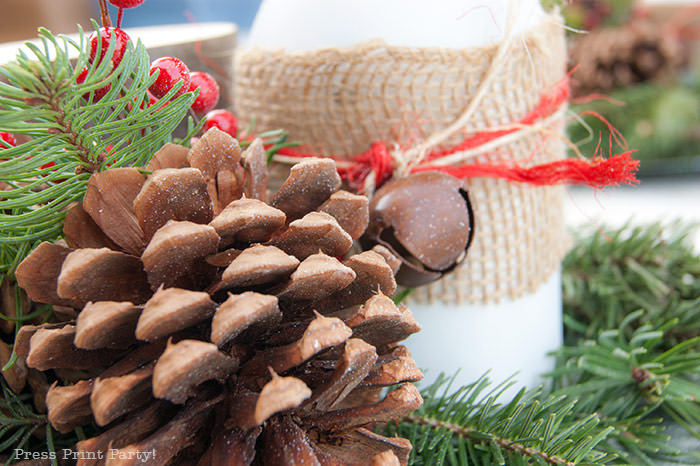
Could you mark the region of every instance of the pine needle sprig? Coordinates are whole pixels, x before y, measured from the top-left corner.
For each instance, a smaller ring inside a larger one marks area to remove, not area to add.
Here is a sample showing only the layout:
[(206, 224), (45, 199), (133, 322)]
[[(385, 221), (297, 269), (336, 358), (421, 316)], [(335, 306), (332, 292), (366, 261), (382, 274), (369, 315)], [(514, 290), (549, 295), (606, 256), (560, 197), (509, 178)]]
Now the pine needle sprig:
[(410, 439), (413, 445), (412, 464), (427, 465), (505, 465), (520, 466), (533, 464), (544, 465), (605, 465), (616, 456), (596, 448), (615, 429), (601, 425), (599, 418), (594, 414), (582, 417), (571, 416), (577, 400), (566, 395), (546, 396), (541, 389), (531, 391), (521, 390), (512, 400), (501, 403), (505, 392), (514, 382), (506, 381), (495, 386), (485, 377), (455, 391), (451, 386), (451, 380), (441, 376), (435, 383), (423, 391), (424, 403), (422, 407), (402, 420), (398, 425), (392, 423), (386, 427), (387, 432)]
[(5, 464), (11, 463), (15, 459), (16, 451), (28, 448), (32, 435), (41, 429), (46, 429), (48, 424), (47, 416), (34, 412), (31, 406), (31, 394), (15, 395), (7, 385), (4, 379), (0, 376), (0, 388), (4, 397), (0, 400), (0, 452), (9, 452), (10, 456)]
[[(636, 461), (636, 464), (655, 464), (660, 457), (683, 458), (684, 454), (668, 444), (669, 438), (663, 435), (659, 419), (653, 421), (650, 416), (663, 415), (678, 422), (692, 435), (700, 439), (700, 353), (696, 351), (700, 337), (692, 338), (667, 349), (666, 333), (678, 325), (677, 319), (657, 324), (644, 324), (633, 330), (629, 330), (644, 314), (643, 309), (629, 314), (620, 328), (602, 331), (596, 341), (581, 341), (577, 346), (565, 346), (557, 352), (560, 362), (551, 375), (558, 390), (553, 393), (589, 400), (593, 403), (583, 403), (586, 412), (595, 412), (616, 426), (616, 431), (607, 439), (615, 441), (606, 445), (607, 450), (618, 452), (626, 462)], [(696, 463), (700, 456), (699, 451), (689, 455)]]
[(579, 397), (585, 413), (598, 412), (606, 422), (617, 430), (600, 448), (617, 452), (625, 463), (651, 465), (669, 459), (697, 464), (700, 457), (700, 447), (691, 452), (678, 451), (663, 430), (669, 421), (676, 422), (696, 438), (700, 432), (700, 317), (700, 258), (689, 241), (694, 225), (675, 222), (670, 224), (627, 225), (617, 230), (599, 231), (579, 236), (576, 247), (565, 258), (563, 273), (564, 316), (567, 344), (559, 353), (558, 369), (552, 374), (555, 387)]
[(564, 318), (567, 343), (573, 344), (580, 339), (595, 339), (603, 329), (619, 328), (629, 314), (639, 309), (645, 309), (645, 313), (625, 328), (628, 335), (640, 326), (652, 321), (678, 319), (679, 323), (671, 328), (666, 336), (667, 345), (672, 346), (680, 342), (700, 335), (700, 260), (688, 238), (694, 226), (677, 223), (666, 225), (656, 223), (651, 225), (626, 226), (614, 231), (579, 234), (576, 248), (571, 251), (564, 260), (562, 281), (565, 312)]
[(273, 157), (277, 154), (279, 150), (284, 148), (299, 147), (301, 143), (294, 141), (288, 141), (289, 133), (280, 129), (267, 131), (256, 135), (254, 131), (256, 120), (252, 118), (245, 131), (239, 130), (237, 137), (242, 149), (246, 149), (252, 142), (255, 137), (262, 139), (266, 152), (268, 166), (272, 161)]
[[(21, 50), (15, 61), (0, 67), (0, 74), (8, 83), (0, 82), (0, 130), (26, 136), (24, 144), (2, 150), (0, 166), (0, 181), (4, 188), (0, 202), (0, 253), (3, 259), (0, 273), (11, 273), (27, 251), (43, 240), (54, 240), (60, 236), (65, 209), (70, 203), (81, 199), (91, 174), (112, 167), (145, 165), (155, 151), (165, 143), (172, 140), (172, 134), (187, 114), (195, 95), (189, 92), (173, 99), (180, 86), (176, 86), (156, 104), (149, 107), (147, 91), (156, 77), (149, 74), (150, 58), (142, 42), (129, 43), (121, 63), (113, 69), (111, 60), (106, 59), (89, 62), (89, 43), (81, 30), (78, 43), (65, 36), (55, 36), (45, 29), (39, 29), (41, 46), (27, 43), (30, 54)], [(113, 40), (105, 56), (110, 56), (116, 44)], [(76, 51), (79, 56), (74, 66), (70, 58)], [(98, 92), (105, 94), (101, 99), (97, 99)], [(96, 55), (100, 56), (101, 40)]]

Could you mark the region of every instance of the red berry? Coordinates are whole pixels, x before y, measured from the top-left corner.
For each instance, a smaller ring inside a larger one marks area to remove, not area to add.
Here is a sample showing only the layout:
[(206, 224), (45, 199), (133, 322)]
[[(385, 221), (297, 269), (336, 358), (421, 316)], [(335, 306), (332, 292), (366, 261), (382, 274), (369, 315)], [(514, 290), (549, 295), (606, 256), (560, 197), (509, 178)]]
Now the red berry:
[[(122, 60), (127, 46), (127, 44), (130, 40), (128, 34), (121, 29), (112, 27), (108, 28), (99, 28), (99, 37), (101, 42), (100, 61), (101, 62), (108, 50), (112, 39), (112, 34), (114, 35), (116, 42), (114, 51), (111, 59), (115, 68)], [(98, 45), (98, 33), (96, 32), (90, 36), (90, 62), (93, 63), (96, 56)]]
[[(113, 145), (109, 144), (101, 155), (104, 159), (108, 157), (112, 154), (113, 150)], [(116, 158), (110, 161), (106, 164), (108, 168), (112, 166), (112, 164), (116, 163), (117, 159)]]
[(189, 91), (192, 92), (199, 88), (199, 93), (191, 107), (193, 111), (199, 114), (204, 114), (215, 108), (215, 107), (218, 102), (220, 89), (218, 83), (210, 74), (203, 72), (192, 72), (190, 75), (190, 82)]
[[(108, 84), (94, 91), (94, 102), (97, 102), (102, 99), (111, 88), (111, 83)], [(87, 67), (82, 70), (76, 78), (76, 83), (80, 84), (84, 83), (86, 78), (89, 71)], [(83, 95), (83, 99), (90, 100), (90, 93), (88, 92)]]
[[(57, 166), (56, 165), (54, 161), (51, 161), (41, 165), (40, 169), (45, 169), (53, 167)], [(62, 183), (66, 181), (66, 178), (63, 178), (59, 179), (53, 180), (54, 183)], [(49, 176), (48, 172), (47, 174), (41, 174), (42, 178)]]
[(180, 81), (183, 81), (183, 84), (173, 98), (174, 98), (188, 91), (190, 82), (189, 70), (185, 64), (179, 59), (171, 57), (163, 57), (156, 60), (151, 64), (150, 73), (152, 75), (158, 70), (159, 74), (156, 80), (149, 89), (156, 98), (161, 98), (169, 91)]
[(89, 70), (86, 66), (85, 69), (84, 67), (76, 78), (76, 82), (79, 84), (85, 83), (84, 82), (85, 80), (89, 71)]
[(145, 0), (108, 0), (111, 4), (119, 8), (126, 8), (124, 9), (132, 8), (136, 7), (142, 4)]
[[(0, 139), (10, 146), (16, 146), (16, 141), (15, 137), (11, 134), (6, 132), (0, 132)], [(2, 144), (0, 144), (0, 150), (6, 148), (6, 145)]]
[(214, 127), (215, 127), (229, 134), (234, 137), (236, 137), (238, 129), (238, 120), (231, 112), (221, 109), (210, 111), (205, 117), (206, 119), (204, 126), (204, 132)]

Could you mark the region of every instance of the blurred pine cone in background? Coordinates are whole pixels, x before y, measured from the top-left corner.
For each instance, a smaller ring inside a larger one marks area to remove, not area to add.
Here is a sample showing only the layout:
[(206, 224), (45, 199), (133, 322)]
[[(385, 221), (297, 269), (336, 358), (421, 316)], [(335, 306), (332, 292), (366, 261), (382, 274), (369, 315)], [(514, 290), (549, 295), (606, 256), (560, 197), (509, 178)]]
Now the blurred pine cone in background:
[(679, 68), (687, 61), (688, 49), (679, 38), (665, 30), (643, 19), (636, 19), (623, 26), (602, 28), (574, 37), (570, 50), (570, 67), (577, 67), (573, 75), (572, 84), (574, 96), (580, 96), (597, 92), (606, 92), (618, 88), (649, 81), (661, 81), (674, 76)]

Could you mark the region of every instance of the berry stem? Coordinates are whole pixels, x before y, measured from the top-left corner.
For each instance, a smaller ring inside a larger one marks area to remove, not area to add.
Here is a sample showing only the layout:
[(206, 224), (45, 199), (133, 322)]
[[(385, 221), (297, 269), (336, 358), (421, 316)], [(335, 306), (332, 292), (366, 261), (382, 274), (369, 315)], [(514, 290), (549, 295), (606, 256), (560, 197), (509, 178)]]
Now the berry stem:
[(201, 118), (190, 106), (189, 113), (192, 118), (195, 125), (196, 126), (199, 122)]
[(123, 17), (124, 10), (121, 6), (118, 10), (117, 24), (117, 28), (121, 28)]
[(101, 16), (102, 25), (104, 28), (108, 28), (112, 26), (111, 18), (109, 12), (106, 2), (106, 0), (97, 0), (99, 1)]

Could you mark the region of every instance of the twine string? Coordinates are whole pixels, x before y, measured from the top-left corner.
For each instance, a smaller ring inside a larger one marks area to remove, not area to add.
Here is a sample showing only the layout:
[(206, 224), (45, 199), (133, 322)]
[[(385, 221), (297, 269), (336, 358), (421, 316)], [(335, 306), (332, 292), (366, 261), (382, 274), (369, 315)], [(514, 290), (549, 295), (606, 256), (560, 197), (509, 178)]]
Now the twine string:
[[(498, 72), (507, 61), (507, 55), (511, 48), (511, 44), (515, 37), (517, 13), (519, 9), (518, 2), (512, 2), (509, 8), (507, 22), (506, 33), (504, 38), (501, 42), (483, 80), (480, 83), (475, 94), (461, 115), (451, 124), (442, 130), (432, 134), (423, 142), (404, 152), (396, 151), (392, 153), (398, 167), (403, 169), (397, 171), (397, 177), (406, 176), (412, 167), (420, 165), (427, 155), (429, 150), (439, 145), (464, 128), (471, 119), (484, 98)], [(455, 162), (464, 162), (475, 156), (465, 153)]]
[[(472, 159), (480, 155), (489, 153), (507, 144), (512, 143), (533, 133), (544, 133), (554, 122), (559, 121), (563, 118), (567, 109), (563, 106), (556, 112), (537, 122), (532, 124), (524, 123), (518, 123), (501, 128), (495, 129), (491, 133), (498, 133), (498, 136), (472, 148), (467, 148), (460, 151), (455, 151), (454, 148), (446, 150), (438, 156), (434, 155), (428, 157), (425, 161), (417, 166), (432, 165), (452, 165)], [(477, 133), (481, 137), (488, 138), (489, 132)]]

